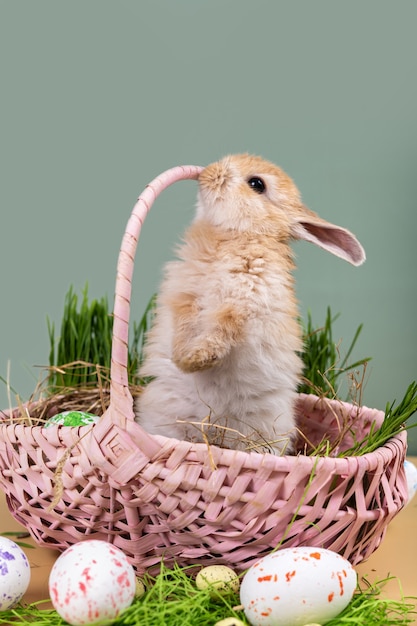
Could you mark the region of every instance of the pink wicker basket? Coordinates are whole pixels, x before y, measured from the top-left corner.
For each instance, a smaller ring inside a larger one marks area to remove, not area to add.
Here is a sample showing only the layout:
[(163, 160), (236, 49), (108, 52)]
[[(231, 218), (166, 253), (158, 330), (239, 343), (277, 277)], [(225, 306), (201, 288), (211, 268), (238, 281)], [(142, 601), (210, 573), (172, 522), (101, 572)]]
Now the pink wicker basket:
[[(224, 449), (147, 434), (134, 420), (133, 403), (127, 381), (128, 326), (134, 255), (142, 223), (155, 198), (169, 185), (178, 180), (197, 178), (201, 168), (192, 165), (170, 169), (156, 178), (139, 197), (128, 223), (119, 256), (115, 295), (111, 374), (111, 398), (109, 408), (94, 427), (27, 426), (17, 422), (15, 412), (5, 417), (0, 427), (0, 481), (13, 516), (28, 529), (38, 543), (60, 550), (86, 538), (102, 539), (113, 543), (124, 551), (138, 572), (157, 570), (161, 559), (168, 567), (175, 562), (181, 565), (223, 563), (241, 571), (277, 546), (285, 547), (307, 545), (332, 549), (356, 564), (369, 556), (379, 545), (391, 520), (407, 501), (407, 491), (403, 465), (406, 449), (406, 433), (401, 433), (373, 453), (355, 457), (277, 456)], [(342, 440), (341, 447), (349, 447), (353, 442), (351, 431), (360, 441), (374, 422), (379, 425), (384, 416), (380, 411), (310, 396), (299, 395), (299, 427), (313, 444), (321, 441), (324, 432), (336, 441), (342, 424), (352, 424), (352, 429)], [(60, 490), (57, 498), (56, 471), (60, 470)]]

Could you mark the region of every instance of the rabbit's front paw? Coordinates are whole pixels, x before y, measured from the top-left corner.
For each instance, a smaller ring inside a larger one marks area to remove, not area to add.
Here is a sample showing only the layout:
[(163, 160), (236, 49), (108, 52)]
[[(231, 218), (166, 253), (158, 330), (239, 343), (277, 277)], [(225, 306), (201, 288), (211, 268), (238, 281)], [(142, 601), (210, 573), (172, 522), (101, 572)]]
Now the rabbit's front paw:
[(210, 344), (208, 341), (205, 345), (200, 346), (181, 355), (177, 353), (173, 359), (175, 364), (183, 371), (188, 373), (210, 368), (216, 365), (224, 356), (224, 349), (223, 351), (217, 346)]

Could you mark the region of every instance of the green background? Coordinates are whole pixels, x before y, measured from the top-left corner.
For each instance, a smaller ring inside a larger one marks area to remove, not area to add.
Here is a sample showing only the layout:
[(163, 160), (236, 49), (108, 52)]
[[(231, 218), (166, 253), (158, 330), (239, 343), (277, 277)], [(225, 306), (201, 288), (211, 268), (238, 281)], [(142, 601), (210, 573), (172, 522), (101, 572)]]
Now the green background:
[[(47, 365), (49, 346), (46, 315), (59, 325), (65, 295), (71, 283), (79, 293), (87, 281), (91, 297), (113, 296), (116, 262), (123, 231), (135, 199), (149, 181), (166, 168), (185, 163), (204, 165), (230, 152), (250, 151), (280, 164), (296, 180), (306, 204), (327, 219), (351, 229), (365, 246), (367, 264), (357, 269), (307, 243), (295, 243), (297, 292), (303, 316), (309, 308), (317, 325), (323, 322), (327, 306), (341, 315), (335, 326), (335, 335), (347, 343), (360, 323), (365, 325), (355, 356), (373, 356), (363, 391), (363, 403), (380, 408), (401, 396), (417, 374), (416, 330), (417, 112), (417, 3), (413, 1), (188, 0), (110, 1), (106, 0), (38, 1), (3, 0), (0, 4), (1, 123), (0, 246), (1, 280), (0, 373), (25, 400), (45, 372), (36, 366)], [(168, 189), (158, 200), (145, 223), (135, 265), (132, 317), (138, 320), (149, 298), (158, 287), (164, 262), (173, 257), (173, 249), (193, 213), (197, 184), (188, 180)], [(9, 406), (5, 384), (0, 384), (1, 407)], [(411, 452), (417, 453), (417, 432), (411, 431)]]

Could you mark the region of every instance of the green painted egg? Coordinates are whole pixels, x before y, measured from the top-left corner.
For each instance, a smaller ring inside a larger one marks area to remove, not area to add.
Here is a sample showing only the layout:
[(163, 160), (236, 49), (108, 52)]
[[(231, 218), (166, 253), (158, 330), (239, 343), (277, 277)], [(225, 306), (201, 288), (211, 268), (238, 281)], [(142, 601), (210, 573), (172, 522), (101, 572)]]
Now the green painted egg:
[(58, 414), (50, 418), (45, 422), (44, 427), (47, 428), (54, 425), (60, 425), (64, 426), (75, 427), (93, 424), (97, 423), (99, 417), (95, 415), (79, 411), (66, 411)]

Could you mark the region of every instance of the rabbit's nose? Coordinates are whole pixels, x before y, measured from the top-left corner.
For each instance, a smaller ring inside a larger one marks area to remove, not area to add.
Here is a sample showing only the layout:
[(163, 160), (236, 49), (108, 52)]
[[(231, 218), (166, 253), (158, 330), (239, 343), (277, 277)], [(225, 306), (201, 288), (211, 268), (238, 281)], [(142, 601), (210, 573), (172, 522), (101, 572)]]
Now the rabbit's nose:
[(220, 163), (215, 163), (208, 166), (200, 173), (198, 180), (201, 188), (208, 192), (216, 193), (216, 195), (220, 195), (226, 191), (232, 179), (231, 173)]

